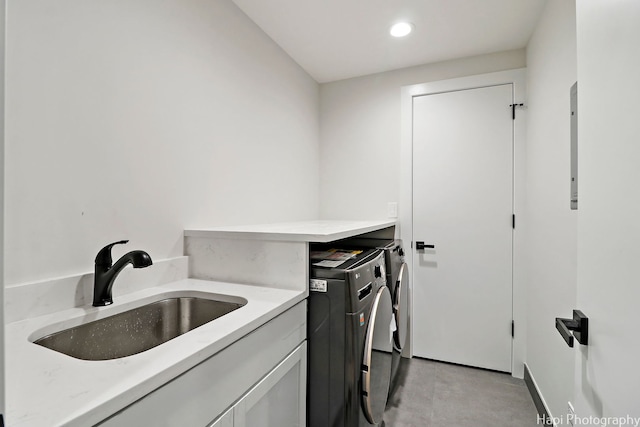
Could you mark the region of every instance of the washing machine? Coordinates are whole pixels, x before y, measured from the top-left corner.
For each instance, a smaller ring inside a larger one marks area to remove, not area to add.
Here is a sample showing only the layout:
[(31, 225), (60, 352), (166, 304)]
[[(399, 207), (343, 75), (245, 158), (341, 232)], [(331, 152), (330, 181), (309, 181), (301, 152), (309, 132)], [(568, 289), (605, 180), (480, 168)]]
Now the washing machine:
[(382, 250), (384, 254), (387, 277), (386, 281), (391, 291), (395, 330), (393, 334), (393, 350), (391, 379), (389, 393), (390, 400), (401, 381), (400, 372), (400, 365), (407, 361), (400, 355), (408, 342), (409, 314), (409, 274), (407, 265), (404, 259), (404, 252), (401, 239), (352, 238), (337, 242), (344, 247), (373, 248)]
[(386, 269), (383, 251), (375, 249), (356, 249), (342, 250), (329, 247), (311, 247), (310, 252), (310, 291), (308, 309), (308, 396), (307, 414), (309, 427), (366, 427), (383, 425), (382, 418), (387, 400), (390, 380), (393, 346), (393, 323), (391, 294), (386, 284)]

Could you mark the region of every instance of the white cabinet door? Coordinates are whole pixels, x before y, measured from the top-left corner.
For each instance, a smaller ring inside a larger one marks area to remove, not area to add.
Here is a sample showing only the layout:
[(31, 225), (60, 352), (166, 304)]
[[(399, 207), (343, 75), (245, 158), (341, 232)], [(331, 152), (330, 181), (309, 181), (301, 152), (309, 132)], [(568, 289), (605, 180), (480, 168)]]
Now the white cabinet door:
[(233, 427), (234, 425), (234, 421), (233, 416), (234, 408), (232, 407), (227, 410), (223, 415), (219, 417), (211, 424), (207, 427)]
[(234, 427), (304, 427), (306, 423), (306, 357), (307, 351), (306, 342), (304, 342), (247, 393), (234, 407)]

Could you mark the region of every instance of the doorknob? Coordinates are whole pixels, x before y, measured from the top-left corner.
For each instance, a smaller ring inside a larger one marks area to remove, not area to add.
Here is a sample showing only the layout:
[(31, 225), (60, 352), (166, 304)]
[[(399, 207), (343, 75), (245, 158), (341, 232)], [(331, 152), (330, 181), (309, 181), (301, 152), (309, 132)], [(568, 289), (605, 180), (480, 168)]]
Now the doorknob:
[(435, 249), (435, 245), (431, 244), (426, 244), (422, 241), (416, 241), (416, 250), (433, 249)]
[(556, 328), (570, 348), (573, 347), (574, 341), (574, 336), (580, 344), (587, 345), (588, 343), (588, 318), (579, 310), (573, 310), (573, 319), (556, 318)]

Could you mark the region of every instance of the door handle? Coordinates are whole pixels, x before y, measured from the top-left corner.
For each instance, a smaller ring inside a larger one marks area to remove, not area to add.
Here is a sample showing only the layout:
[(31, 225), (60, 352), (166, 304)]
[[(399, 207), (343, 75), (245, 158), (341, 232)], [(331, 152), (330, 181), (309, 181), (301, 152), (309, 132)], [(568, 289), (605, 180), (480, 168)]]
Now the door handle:
[(433, 249), (435, 249), (435, 245), (431, 244), (426, 244), (422, 241), (416, 241), (416, 250)]
[(581, 345), (588, 345), (588, 318), (579, 310), (573, 310), (573, 319), (556, 318), (556, 328), (570, 348), (574, 346), (574, 336)]

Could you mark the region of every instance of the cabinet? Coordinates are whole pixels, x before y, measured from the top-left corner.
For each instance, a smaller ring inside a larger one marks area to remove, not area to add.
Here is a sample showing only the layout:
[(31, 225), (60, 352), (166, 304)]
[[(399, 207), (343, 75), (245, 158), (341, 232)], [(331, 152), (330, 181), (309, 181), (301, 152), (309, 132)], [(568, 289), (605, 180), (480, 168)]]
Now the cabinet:
[(211, 424), (207, 427), (234, 427), (234, 420), (233, 416), (234, 408), (230, 408), (221, 416), (217, 419)]
[(208, 426), (223, 427), (239, 426), (264, 427), (304, 426), (306, 415), (306, 299), (276, 317), (208, 359), (99, 424), (102, 427), (135, 427), (147, 425), (158, 427)]
[(257, 384), (253, 387), (231, 408), (207, 427), (305, 427), (306, 417), (306, 342), (304, 342)]

